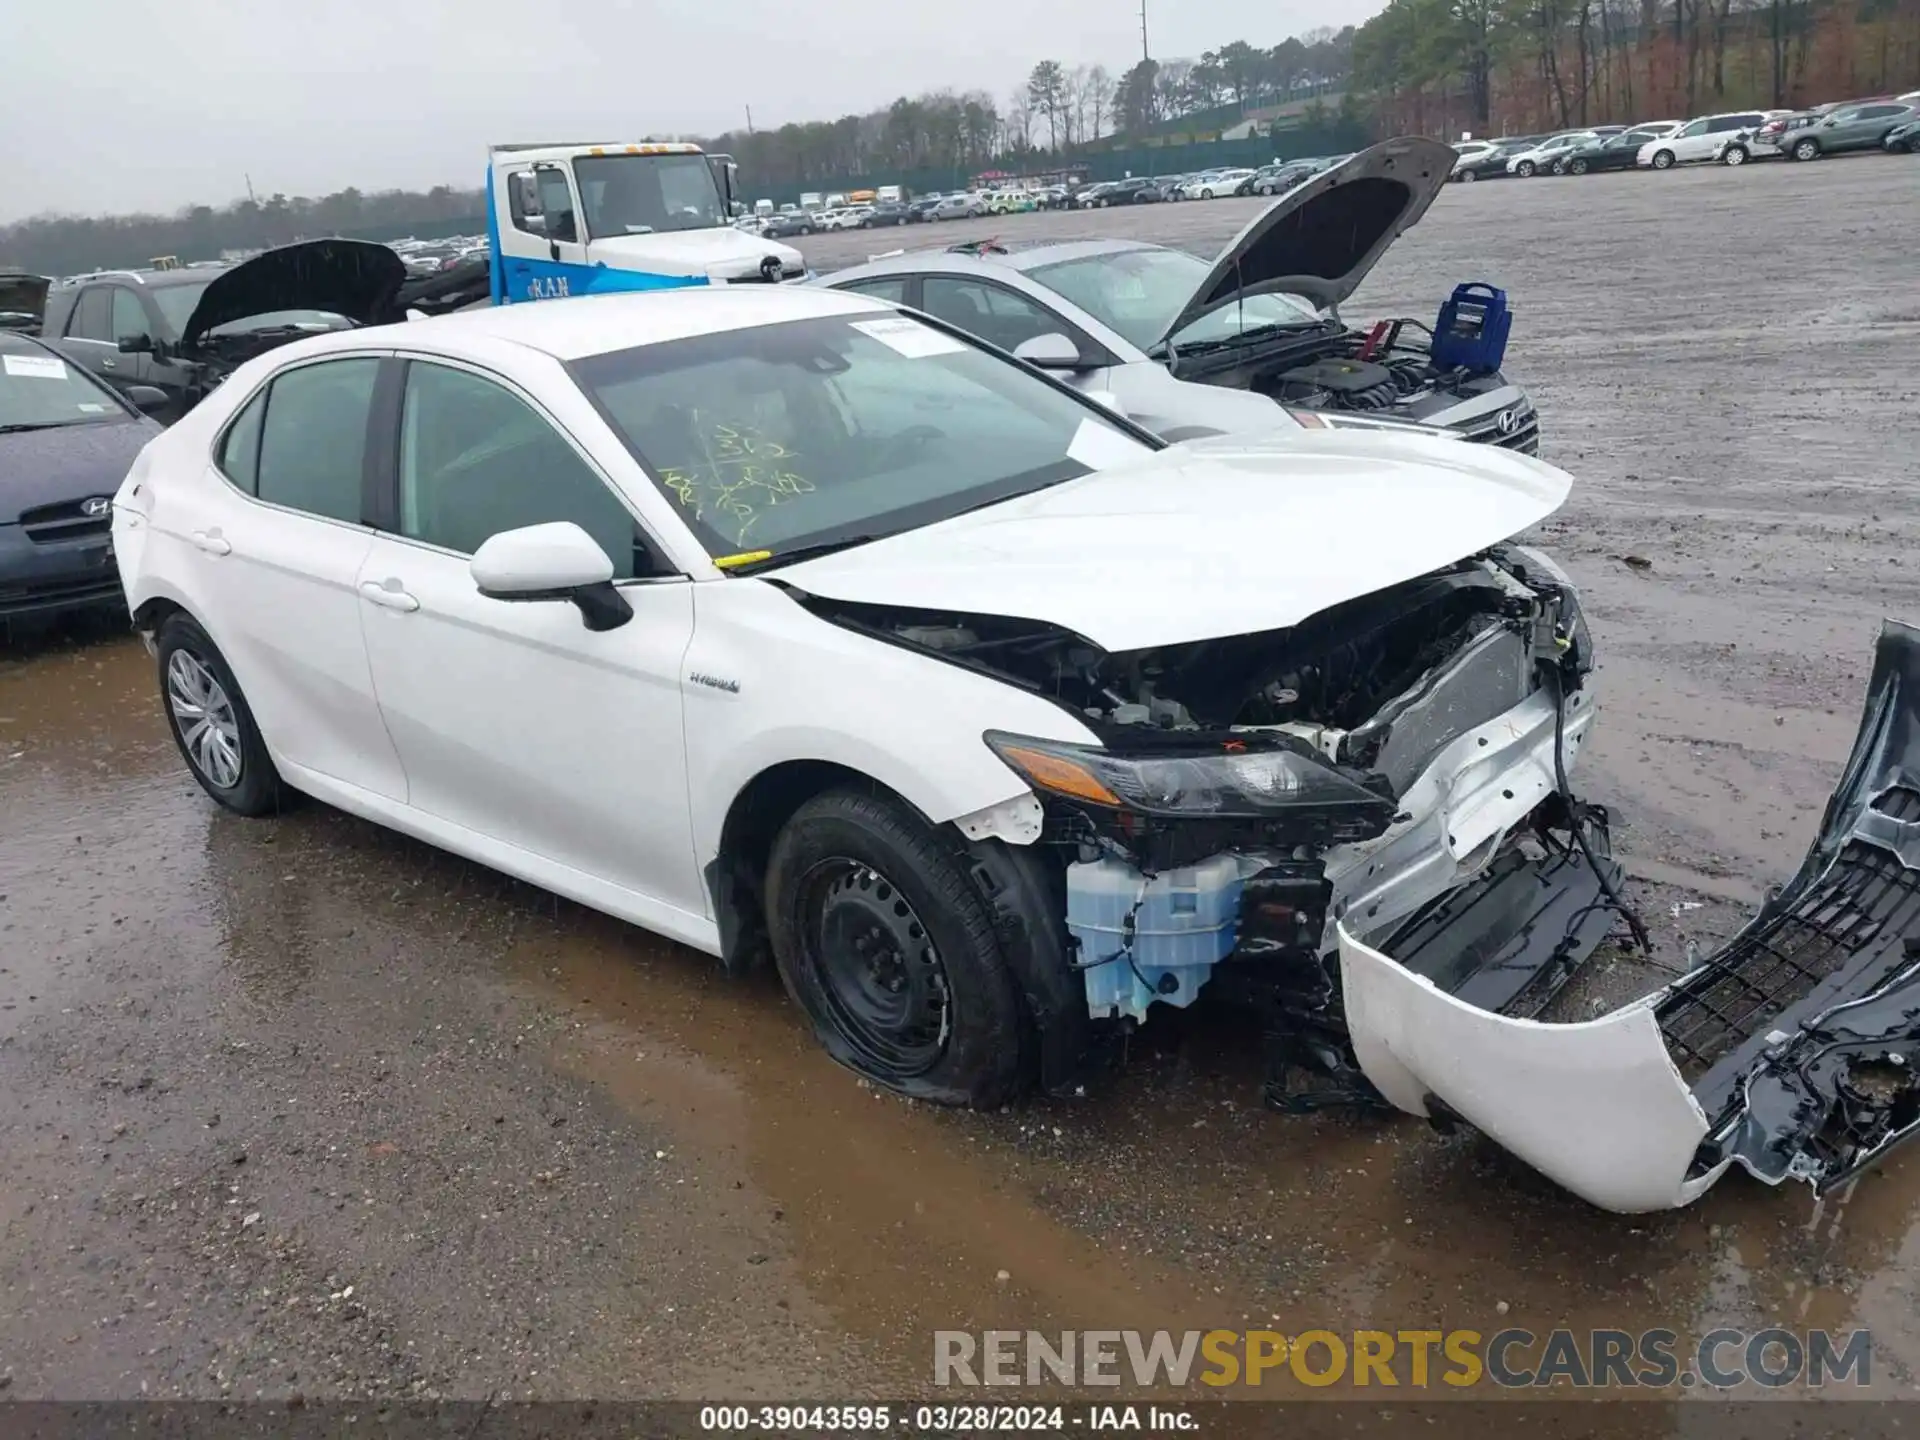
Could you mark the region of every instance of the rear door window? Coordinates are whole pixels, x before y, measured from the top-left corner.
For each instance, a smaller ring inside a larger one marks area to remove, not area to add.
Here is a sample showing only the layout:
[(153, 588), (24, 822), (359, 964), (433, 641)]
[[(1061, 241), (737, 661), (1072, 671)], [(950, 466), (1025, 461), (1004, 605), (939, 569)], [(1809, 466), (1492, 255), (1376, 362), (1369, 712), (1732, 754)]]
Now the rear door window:
[(366, 434), (379, 361), (374, 358), (347, 358), (303, 366), (281, 374), (271, 384), (259, 446), (257, 492), (259, 499), (323, 518), (357, 524), (363, 520), (363, 480)]
[(68, 322), (66, 333), (67, 338), (92, 340), (105, 342), (110, 339), (110, 302), (107, 286), (94, 285), (85, 288), (79, 296)]
[(248, 494), (257, 494), (258, 465), (263, 424), (266, 409), (267, 391), (261, 391), (243, 410), (240, 415), (229, 427), (220, 444), (216, 463), (227, 479)]

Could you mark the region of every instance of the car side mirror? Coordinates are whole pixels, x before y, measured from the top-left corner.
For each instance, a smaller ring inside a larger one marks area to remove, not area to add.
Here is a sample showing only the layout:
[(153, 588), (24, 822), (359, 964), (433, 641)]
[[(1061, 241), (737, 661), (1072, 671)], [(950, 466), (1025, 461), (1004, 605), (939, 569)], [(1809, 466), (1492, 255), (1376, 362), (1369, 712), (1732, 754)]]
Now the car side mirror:
[(1085, 368), (1078, 346), (1066, 335), (1054, 332), (1032, 337), (1018, 345), (1012, 353), (1018, 358), (1039, 368), (1051, 370), (1076, 370)]
[(613, 561), (583, 528), (572, 522), (551, 522), (497, 533), (483, 542), (470, 561), (469, 572), (483, 597), (508, 602), (569, 601), (577, 605), (587, 629), (598, 632), (616, 629), (632, 618), (632, 606), (612, 583)]
[(155, 348), (153, 337), (147, 334), (120, 335), (117, 340), (117, 349), (124, 353), (152, 353)]
[(166, 391), (156, 386), (136, 384), (124, 387), (121, 392), (122, 396), (143, 414), (153, 415), (168, 408), (171, 398)]

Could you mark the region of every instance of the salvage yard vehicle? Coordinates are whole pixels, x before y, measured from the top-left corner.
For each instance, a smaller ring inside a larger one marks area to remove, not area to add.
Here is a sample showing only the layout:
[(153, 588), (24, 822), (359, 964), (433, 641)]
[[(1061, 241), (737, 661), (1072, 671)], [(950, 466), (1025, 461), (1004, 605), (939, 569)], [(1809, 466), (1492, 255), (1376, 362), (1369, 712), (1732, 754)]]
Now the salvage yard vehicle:
[(1502, 178), (1510, 174), (1508, 162), (1524, 152), (1535, 148), (1547, 138), (1542, 135), (1506, 138), (1495, 141), (1487, 152), (1474, 156), (1461, 156), (1457, 158), (1452, 169), (1451, 178), (1456, 181), (1475, 182), (1483, 179)]
[(1638, 152), (1643, 145), (1660, 137), (1660, 133), (1652, 130), (1634, 129), (1572, 148), (1557, 164), (1566, 172), (1575, 176), (1604, 171), (1635, 168)]
[(110, 553), (110, 501), (141, 448), (161, 430), (135, 404), (164, 405), (166, 396), (152, 388), (130, 387), (125, 395), (100, 383), (49, 346), (23, 333), (0, 330), (0, 637), (14, 618), (100, 608), (124, 609), (124, 593)]
[(1912, 1131), (1919, 842), (1920, 635), (1888, 628), (1855, 755), (1805, 867), (1732, 943), (1656, 995), (1583, 1024), (1538, 1018), (1612, 926), (1620, 878), (1604, 812), (1577, 800), (1566, 777), (1593, 730), (1592, 643), (1574, 584), (1549, 558), (1512, 540), (1563, 504), (1571, 478), (1530, 456), (1399, 435), (1321, 433), (1168, 445), (950, 327), (851, 294), (768, 285), (479, 310), (366, 335), (333, 332), (258, 357), (140, 455), (113, 503), (115, 556), (136, 625), (154, 648), (164, 716), (197, 783), (231, 811), (269, 817), (297, 790), (680, 941), (740, 971), (766, 956), (832, 1056), (880, 1085), (936, 1102), (997, 1106), (1032, 1087), (1076, 1084), (1101, 1032), (1217, 990), (1265, 1007), (1276, 1041), (1275, 1096), (1291, 1105), (1380, 1103), (1479, 1128), (1593, 1203), (1626, 1211), (1684, 1204), (1732, 1165), (1830, 1187)]
[(1506, 162), (1506, 172), (1518, 178), (1528, 178), (1543, 172), (1550, 172), (1557, 161), (1563, 161), (1572, 150), (1620, 132), (1625, 126), (1591, 128), (1557, 133), (1531, 148), (1515, 151)]
[(1806, 161), (1849, 152), (1880, 149), (1889, 133), (1899, 126), (1916, 119), (1916, 107), (1898, 100), (1844, 106), (1798, 128), (1785, 131), (1777, 141), (1780, 152), (1797, 161)]
[(314, 333), (399, 319), (395, 301), (408, 276), (404, 262), (387, 246), (352, 240), (323, 240), (282, 247), (226, 269), (182, 267), (159, 271), (108, 271), (79, 276), (49, 292), (43, 333), (67, 358), (113, 387), (144, 386), (162, 391), (166, 401), (149, 412), (167, 423), (187, 412), (234, 367), (258, 353)]
[(1904, 122), (1888, 132), (1882, 143), (1882, 148), (1891, 153), (1920, 153), (1920, 117)]
[(793, 281), (805, 277), (805, 264), (797, 250), (766, 238), (744, 234), (732, 225), (735, 165), (725, 156), (707, 156), (697, 144), (651, 143), (496, 145), (489, 152), (487, 195), (490, 247), (497, 261), (490, 276), (492, 301), (496, 305), (569, 296), (694, 285)]
[(1046, 243), (1014, 250), (990, 244), (897, 253), (818, 278), (812, 283), (868, 293), (930, 313), (1063, 378), (1084, 392), (1111, 394), (1137, 422), (1171, 440), (1284, 425), (1279, 406), (1309, 426), (1416, 425), (1530, 453), (1538, 449), (1539, 423), (1532, 401), (1501, 373), (1502, 355), (1481, 344), (1463, 364), (1447, 322), (1385, 321), (1365, 329), (1348, 328), (1338, 311), (1394, 240), (1422, 217), (1448, 176), (1454, 151), (1435, 140), (1404, 138), (1384, 142), (1288, 191), (1257, 217), (1210, 263), (1182, 251), (1125, 239)]
[(1736, 132), (1757, 129), (1780, 112), (1764, 110), (1725, 113), (1692, 119), (1669, 135), (1645, 144), (1636, 158), (1637, 167), (1666, 170), (1677, 165), (1710, 161), (1714, 159), (1722, 141)]

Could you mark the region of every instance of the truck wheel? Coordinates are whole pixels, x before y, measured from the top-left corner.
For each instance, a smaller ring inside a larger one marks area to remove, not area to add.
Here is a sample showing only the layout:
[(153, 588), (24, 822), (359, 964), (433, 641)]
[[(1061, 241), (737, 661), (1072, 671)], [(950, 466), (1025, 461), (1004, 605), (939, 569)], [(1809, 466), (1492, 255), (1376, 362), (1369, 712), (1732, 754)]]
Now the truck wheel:
[(1037, 1055), (1032, 1018), (1000, 943), (993, 915), (972, 881), (963, 852), (897, 799), (837, 789), (807, 802), (790, 818), (775, 841), (766, 876), (766, 911), (774, 955), (784, 984), (833, 1058), (876, 1083), (922, 1100), (986, 1108), (1004, 1104), (1031, 1084)]
[(1673, 152), (1663, 149), (1655, 153), (1652, 160), (1653, 169), (1664, 171), (1674, 167), (1676, 158)]

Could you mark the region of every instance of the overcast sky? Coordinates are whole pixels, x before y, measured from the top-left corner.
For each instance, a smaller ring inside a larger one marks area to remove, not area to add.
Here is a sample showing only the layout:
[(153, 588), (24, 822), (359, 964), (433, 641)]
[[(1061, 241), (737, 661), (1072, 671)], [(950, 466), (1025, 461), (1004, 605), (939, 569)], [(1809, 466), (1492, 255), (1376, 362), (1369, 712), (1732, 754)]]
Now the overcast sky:
[[(102, 0), (60, 6), (23, 1), (5, 6), (6, 78), (0, 85), (0, 222), (48, 211), (108, 213), (226, 202), (246, 191), (321, 194), (352, 184), (364, 189), (479, 183), (489, 142), (622, 138), (653, 132), (713, 133), (743, 124), (749, 104), (757, 127), (864, 111), (919, 90), (985, 88), (1002, 100), (1040, 57), (1123, 69), (1140, 56), (1138, 0), (629, 0), (166, 0)], [(1149, 35), (1155, 57), (1190, 56), (1241, 37), (1265, 46), (1317, 26), (1357, 23), (1381, 0), (1149, 0)]]

